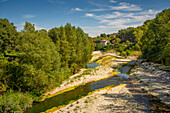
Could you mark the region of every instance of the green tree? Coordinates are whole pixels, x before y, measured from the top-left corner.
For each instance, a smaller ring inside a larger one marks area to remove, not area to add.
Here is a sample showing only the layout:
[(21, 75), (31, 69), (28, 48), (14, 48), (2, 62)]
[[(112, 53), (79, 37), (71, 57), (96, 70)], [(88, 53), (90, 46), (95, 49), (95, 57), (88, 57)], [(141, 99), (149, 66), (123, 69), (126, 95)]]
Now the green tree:
[(145, 28), (143, 37), (141, 38), (142, 46), (142, 51), (143, 57), (148, 59), (149, 60), (156, 62), (162, 63), (163, 64), (170, 65), (168, 62), (169, 62), (169, 57), (168, 59), (169, 53), (166, 54), (165, 51), (167, 52), (167, 49), (169, 45), (170, 37), (169, 33), (170, 29), (170, 9), (166, 9), (161, 12), (162, 13), (157, 14), (156, 18), (145, 22), (143, 26)]
[(18, 92), (13, 92), (11, 89), (10, 92), (8, 92), (0, 98), (0, 112), (3, 113), (10, 113), (21, 112), (21, 113), (28, 108), (30, 108), (32, 105), (33, 100), (30, 94), (28, 93), (23, 93), (25, 94)]
[(101, 36), (99, 37), (103, 37), (106, 38), (108, 36), (104, 33), (99, 35)]
[(0, 52), (1, 56), (2, 54), (4, 55), (5, 53), (5, 55), (10, 53), (13, 52), (13, 51), (15, 48), (17, 41), (17, 40), (19, 36), (18, 32), (17, 32), (16, 28), (13, 23), (8, 23), (10, 22), (6, 19), (0, 19)]

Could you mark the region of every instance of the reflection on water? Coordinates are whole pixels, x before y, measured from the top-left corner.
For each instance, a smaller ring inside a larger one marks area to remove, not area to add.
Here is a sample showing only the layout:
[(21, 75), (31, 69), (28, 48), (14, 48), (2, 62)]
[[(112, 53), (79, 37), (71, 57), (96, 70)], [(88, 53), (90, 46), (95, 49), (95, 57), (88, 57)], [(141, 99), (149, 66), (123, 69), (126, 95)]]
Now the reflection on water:
[[(47, 99), (39, 103), (34, 103), (32, 108), (26, 111), (25, 113), (36, 113), (43, 112), (54, 107), (56, 107), (65, 104), (65, 105), (69, 103), (72, 100), (76, 100), (84, 96), (88, 95), (89, 92), (92, 92), (98, 89), (104, 88), (108, 86), (116, 86), (122, 83), (124, 79), (128, 79), (128, 75), (124, 74), (118, 74), (117, 76), (113, 76), (109, 78), (104, 79), (97, 81), (90, 82), (83, 85), (81, 85), (70, 91), (62, 93), (53, 97)], [(98, 66), (99, 64), (93, 62), (89, 64), (88, 63), (88, 68), (93, 68)], [(116, 78), (119, 76), (121, 79)], [(119, 68), (118, 70), (115, 71), (119, 71)]]
[(34, 103), (32, 108), (25, 112), (26, 113), (37, 113), (45, 111), (53, 107), (56, 107), (63, 104), (68, 104), (71, 100), (75, 100), (81, 98), (83, 96), (85, 96), (89, 94), (87, 93), (97, 90), (95, 89), (100, 89), (111, 85), (116, 86), (122, 83), (122, 81), (118, 79), (114, 76), (106, 79), (104, 79), (97, 81), (91, 82), (84, 85), (81, 85), (76, 88), (73, 90), (60, 94), (50, 98), (47, 98), (46, 100), (39, 103)]
[(128, 80), (129, 76), (129, 75), (122, 73), (118, 73), (117, 75), (120, 79), (124, 80)]
[(88, 70), (90, 68), (94, 68), (98, 66), (99, 66), (99, 64), (95, 62), (91, 62), (93, 63), (89, 63), (87, 66)]

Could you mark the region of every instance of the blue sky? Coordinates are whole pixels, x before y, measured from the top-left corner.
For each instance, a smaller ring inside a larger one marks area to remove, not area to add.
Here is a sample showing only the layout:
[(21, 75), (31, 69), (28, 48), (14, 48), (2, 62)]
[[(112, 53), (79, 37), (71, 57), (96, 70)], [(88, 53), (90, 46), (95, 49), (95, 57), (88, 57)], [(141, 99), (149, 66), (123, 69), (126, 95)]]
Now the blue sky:
[(36, 29), (38, 30), (43, 28), (48, 30), (55, 27), (59, 27), (67, 23), (71, 23), (72, 25), (81, 27), (88, 35), (93, 37), (98, 35), (102, 33), (112, 33), (116, 32), (121, 29), (129, 27), (135, 27), (139, 25), (142, 25), (145, 20), (154, 18), (156, 14), (164, 9), (170, 8), (170, 0), (0, 0), (0, 18), (7, 18), (10, 22), (14, 22), (14, 25), (17, 26), (18, 31), (22, 30), (25, 22), (26, 21), (30, 22), (35, 24)]

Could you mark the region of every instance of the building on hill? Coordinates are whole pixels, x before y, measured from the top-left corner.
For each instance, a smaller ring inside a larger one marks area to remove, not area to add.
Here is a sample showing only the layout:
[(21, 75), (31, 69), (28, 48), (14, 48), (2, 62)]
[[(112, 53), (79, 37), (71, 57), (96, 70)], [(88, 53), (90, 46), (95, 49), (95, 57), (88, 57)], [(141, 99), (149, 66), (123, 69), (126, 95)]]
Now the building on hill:
[(100, 42), (101, 43), (99, 44), (104, 46), (108, 44), (106, 43), (110, 43), (109, 42), (108, 40), (101, 40)]

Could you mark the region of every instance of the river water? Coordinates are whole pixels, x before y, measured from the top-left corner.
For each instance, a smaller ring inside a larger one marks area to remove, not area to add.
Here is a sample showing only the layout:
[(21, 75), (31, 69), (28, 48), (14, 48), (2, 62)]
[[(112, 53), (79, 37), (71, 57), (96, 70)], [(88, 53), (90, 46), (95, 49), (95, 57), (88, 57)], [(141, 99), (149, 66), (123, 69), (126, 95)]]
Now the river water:
[[(72, 100), (76, 100), (83, 97), (84, 96), (88, 95), (89, 93), (99, 89), (104, 88), (108, 86), (112, 86), (113, 87), (121, 84), (123, 81), (124, 80), (128, 79), (129, 76), (127, 74), (123, 73), (121, 75), (121, 73), (116, 76), (113, 76), (109, 78), (104, 79), (97, 81), (90, 82), (83, 85), (81, 85), (72, 90), (60, 94), (52, 97), (50, 98), (48, 98), (43, 101), (39, 103), (34, 103), (31, 109), (29, 109), (24, 113), (36, 113), (45, 112), (45, 111), (54, 107), (57, 107), (61, 105), (66, 105)], [(95, 61), (91, 63), (89, 63), (87, 68), (94, 68), (98, 66), (99, 64), (98, 65)], [(118, 79), (119, 76), (122, 79)], [(117, 71), (120, 69), (115, 70)]]
[[(82, 98), (83, 96), (87, 96), (90, 92), (94, 92), (96, 90), (107, 87), (107, 86), (111, 86), (113, 87), (119, 85), (123, 82), (128, 82), (129, 76), (128, 74), (131, 69), (134, 65), (134, 61), (132, 61), (130, 62), (125, 64), (121, 64), (116, 70), (115, 68), (115, 72), (119, 72), (117, 75), (104, 79), (87, 83), (82, 85), (77, 86), (76, 88), (71, 90), (57, 95), (50, 98), (48, 98), (43, 101), (39, 103), (34, 103), (32, 108), (31, 108), (24, 112), (27, 113), (37, 113), (44, 112), (51, 108), (69, 104), (72, 100), (76, 100)], [(134, 95), (134, 98), (140, 103), (144, 103), (141, 105), (144, 105), (148, 110), (144, 112), (150, 113), (155, 112), (165, 112), (169, 111), (169, 107), (160, 102), (160, 100), (153, 96), (149, 94), (145, 95), (141, 94), (142, 95)], [(96, 63), (97, 60), (89, 64), (87, 68), (94, 68), (98, 66), (99, 64)], [(153, 99), (156, 98), (156, 101), (155, 100), (155, 99)], [(162, 109), (157, 109), (160, 108)]]

